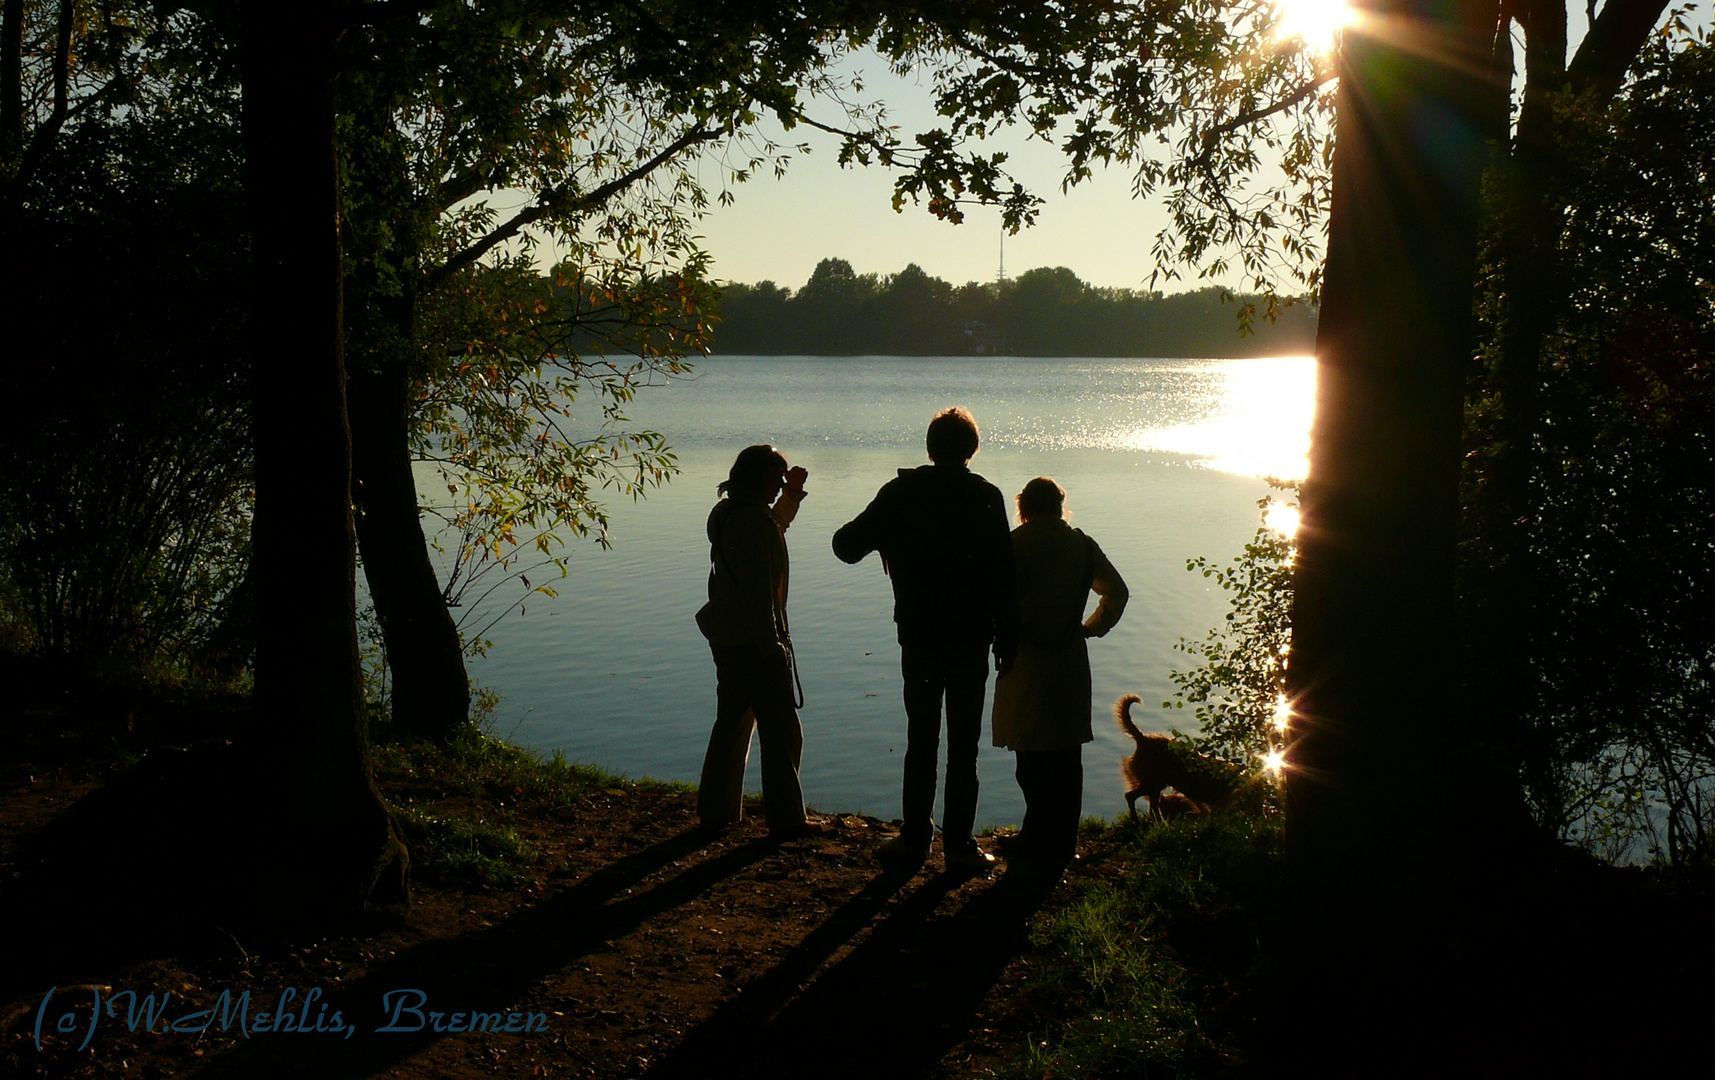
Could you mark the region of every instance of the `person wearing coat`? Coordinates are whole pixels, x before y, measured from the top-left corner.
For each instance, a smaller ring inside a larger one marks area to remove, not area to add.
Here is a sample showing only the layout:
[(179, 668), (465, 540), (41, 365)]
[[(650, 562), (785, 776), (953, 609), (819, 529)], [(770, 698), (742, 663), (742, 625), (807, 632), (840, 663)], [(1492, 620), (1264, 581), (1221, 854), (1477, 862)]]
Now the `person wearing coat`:
[(806, 820), (799, 772), (803, 738), (797, 710), (789, 628), (786, 617), (789, 565), (784, 535), (805, 496), (806, 469), (789, 466), (783, 454), (765, 443), (742, 450), (718, 490), (722, 497), (710, 513), (706, 527), (712, 553), (707, 603), (696, 613), (697, 626), (709, 642), (717, 673), (716, 718), (705, 756), (698, 793), (698, 811), (703, 826), (718, 829), (741, 819), (743, 782), (753, 731), (760, 737), (764, 811), (771, 836), (782, 840), (823, 831), (820, 825)]
[(859, 516), (839, 529), (831, 539), (834, 555), (851, 565), (878, 551), (892, 583), (907, 729), (903, 768), (901, 833), (880, 847), (881, 859), (899, 865), (921, 865), (931, 849), (944, 705), (946, 737), (946, 775), (943, 802), (943, 855), (952, 873), (988, 874), (993, 861), (972, 836), (978, 801), (978, 751), (991, 648), (998, 670), (1010, 664), (1015, 648), (1013, 578), (1004, 494), (968, 467), (981, 442), (976, 421), (967, 410), (955, 406), (939, 413), (930, 421), (924, 442), (931, 464), (898, 471)]
[[(997, 678), (991, 722), (994, 744), (1014, 751), (1017, 780), (1027, 807), (1011, 861), (1051, 871), (1063, 869), (1075, 855), (1082, 794), (1081, 745), (1092, 740), (1092, 691), (1087, 639), (1106, 635), (1121, 618), (1129, 597), (1125, 583), (1095, 541), (1065, 520), (1065, 490), (1049, 477), (1029, 481), (1016, 498), (1020, 525), (1011, 534), (1019, 613), (1018, 656), (1009, 671)], [(1100, 596), (1095, 612), (1083, 617), (1090, 592)]]

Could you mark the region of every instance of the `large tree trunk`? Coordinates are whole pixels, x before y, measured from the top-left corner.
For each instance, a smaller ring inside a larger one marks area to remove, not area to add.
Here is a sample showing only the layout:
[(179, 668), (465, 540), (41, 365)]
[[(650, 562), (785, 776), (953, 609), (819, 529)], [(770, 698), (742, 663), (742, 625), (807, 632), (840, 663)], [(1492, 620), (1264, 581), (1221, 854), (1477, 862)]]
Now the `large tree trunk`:
[(1418, 921), (1433, 905), (1452, 845), (1444, 841), (1461, 792), (1454, 629), (1454, 570), (1464, 375), (1472, 347), (1472, 300), (1481, 181), (1496, 115), (1504, 115), (1505, 87), (1486, 73), (1497, 9), (1483, 0), (1383, 4), (1384, 32), (1348, 31), (1342, 53), (1329, 242), (1317, 344), (1318, 392), (1296, 567), (1289, 678), (1296, 715), (1287, 786), (1287, 849), (1290, 878), (1301, 905), (1303, 955), (1317, 965), (1310, 1008), (1318, 1023), (1340, 1022), (1345, 1054), (1401, 1043), (1422, 1020), (1376, 985), (1400, 990), (1419, 968), (1435, 925)]
[(409, 377), (402, 363), (388, 363), (376, 372), (353, 372), (348, 387), (353, 441), (356, 501), (360, 514), (357, 524), (365, 574), (381, 628), (392, 679), (393, 720), (406, 729), (435, 738), (444, 738), (467, 724), (470, 692), (459, 635), (443, 597), (422, 529), (409, 449), (408, 418)]
[(319, 0), (283, 7), (253, 1), (244, 5), (242, 16), (243, 116), (255, 275), (250, 338), (254, 352), (256, 501), (253, 562), (258, 617), (254, 695), (273, 789), (257, 792), (270, 825), (265, 834), (278, 886), (275, 901), (315, 914), (353, 911), (382, 887), (396, 895), (405, 885), (406, 856), (372, 781), (364, 720), (355, 618), (354, 536), (350, 497), (350, 444), (343, 386), (341, 267), (332, 85), (335, 17), (341, 5)]

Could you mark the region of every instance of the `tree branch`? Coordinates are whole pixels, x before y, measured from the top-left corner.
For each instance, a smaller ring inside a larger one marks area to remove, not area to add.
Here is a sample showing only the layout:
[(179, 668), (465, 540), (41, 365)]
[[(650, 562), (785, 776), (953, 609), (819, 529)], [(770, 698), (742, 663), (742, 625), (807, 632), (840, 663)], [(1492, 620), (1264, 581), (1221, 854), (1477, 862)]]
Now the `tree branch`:
[(1294, 107), (1313, 95), (1323, 86), (1337, 77), (1337, 70), (1329, 68), (1286, 97), (1266, 107), (1245, 112), (1212, 127), (1202, 133), (1202, 150), (1187, 164), (1190, 169), (1203, 170), (1214, 152), (1221, 137)]
[(483, 178), (479, 171), (472, 168), (443, 182), (427, 200), (434, 213), (442, 213), (457, 203), (478, 193), (484, 186)]
[(58, 13), (53, 73), (53, 105), (49, 118), (31, 137), (19, 166), (17, 178), (20, 182), (27, 181), (33, 173), (41, 158), (64, 124), (69, 111), (69, 60), (74, 16), (75, 0), (61, 0)]
[(526, 208), (494, 231), (450, 257), (445, 263), (426, 274), (423, 285), (425, 291), (435, 288), (453, 274), (475, 262), (495, 246), (515, 236), (527, 226), (549, 215), (585, 212), (596, 208), (645, 177), (661, 165), (688, 147), (718, 137), (721, 133), (718, 129), (696, 128), (687, 131), (652, 157), (632, 170), (586, 193), (575, 195), (558, 188), (550, 188), (541, 193), (536, 204)]
[(1204, 135), (1205, 140), (1217, 139), (1226, 134), (1292, 108), (1311, 96), (1323, 86), (1337, 77), (1336, 70), (1329, 68), (1291, 94), (1269, 106), (1243, 113), (1211, 128)]
[(4, 0), (3, 11), (0, 11), (0, 155), (9, 158), (13, 149), (21, 143), (23, 138), (22, 43), (24, 15), (24, 0)]
[(1609, 0), (1591, 25), (1588, 33), (1567, 69), (1567, 76), (1574, 92), (1593, 92), (1603, 100), (1612, 98), (1623, 84), (1627, 70), (1638, 55), (1667, 6), (1668, 0)]

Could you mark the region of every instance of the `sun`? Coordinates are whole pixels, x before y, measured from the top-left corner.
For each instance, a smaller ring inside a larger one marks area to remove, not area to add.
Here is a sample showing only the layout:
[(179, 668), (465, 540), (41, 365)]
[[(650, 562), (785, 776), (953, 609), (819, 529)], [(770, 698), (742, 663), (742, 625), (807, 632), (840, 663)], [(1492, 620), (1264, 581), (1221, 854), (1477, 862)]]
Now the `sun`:
[(1280, 17), (1276, 32), (1283, 38), (1299, 37), (1311, 48), (1318, 51), (1326, 51), (1331, 48), (1339, 31), (1356, 20), (1356, 10), (1345, 0), (1278, 0)]

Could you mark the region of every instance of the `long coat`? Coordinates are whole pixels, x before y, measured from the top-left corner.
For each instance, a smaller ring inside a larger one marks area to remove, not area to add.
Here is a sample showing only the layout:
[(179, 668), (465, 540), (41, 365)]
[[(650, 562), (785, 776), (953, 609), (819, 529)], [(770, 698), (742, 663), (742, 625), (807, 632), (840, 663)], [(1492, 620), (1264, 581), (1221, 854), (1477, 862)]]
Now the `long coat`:
[[(1104, 636), (1119, 620), (1130, 596), (1124, 582), (1095, 541), (1058, 518), (1036, 518), (1011, 532), (1020, 617), (1019, 652), (1011, 671), (996, 680), (992, 718), (993, 744), (1014, 750), (1037, 751), (1070, 748), (1092, 740), (1092, 693), (1087, 638)], [(1085, 620), (1083, 614), (1091, 590), (1101, 598), (1095, 611)]]

